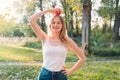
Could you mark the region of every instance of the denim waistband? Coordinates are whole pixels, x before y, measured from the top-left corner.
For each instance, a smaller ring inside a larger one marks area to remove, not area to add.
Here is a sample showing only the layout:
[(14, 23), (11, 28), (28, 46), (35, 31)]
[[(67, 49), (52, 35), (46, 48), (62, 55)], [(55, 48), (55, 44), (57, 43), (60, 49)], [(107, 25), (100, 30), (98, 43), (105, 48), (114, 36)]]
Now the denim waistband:
[(65, 76), (63, 70), (57, 71), (51, 71), (47, 69), (44, 67), (42, 67), (41, 70), (40, 74), (38, 78), (38, 80), (67, 80), (66, 74)]
[(56, 73), (60, 73), (64, 70), (56, 71), (51, 71), (47, 69), (44, 67), (41, 68), (49, 72), (49, 73), (58, 74)]

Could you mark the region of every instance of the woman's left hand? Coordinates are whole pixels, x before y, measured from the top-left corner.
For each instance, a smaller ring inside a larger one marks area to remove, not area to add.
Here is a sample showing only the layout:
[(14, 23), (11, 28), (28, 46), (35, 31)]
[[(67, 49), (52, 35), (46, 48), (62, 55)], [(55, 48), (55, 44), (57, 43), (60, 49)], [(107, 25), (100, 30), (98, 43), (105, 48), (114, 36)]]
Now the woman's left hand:
[(68, 71), (64, 66), (62, 70), (65, 75), (68, 75), (73, 73), (72, 70), (68, 69)]

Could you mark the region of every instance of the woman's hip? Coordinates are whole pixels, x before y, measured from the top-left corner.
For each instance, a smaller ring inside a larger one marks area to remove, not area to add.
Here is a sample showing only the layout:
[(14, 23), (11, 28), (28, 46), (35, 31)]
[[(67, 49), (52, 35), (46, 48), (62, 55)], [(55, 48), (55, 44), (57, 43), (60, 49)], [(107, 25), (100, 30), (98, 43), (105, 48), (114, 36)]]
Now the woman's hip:
[(67, 80), (67, 76), (64, 74), (62, 70), (60, 71), (56, 71), (58, 72), (51, 71), (43, 67), (42, 66), (40, 73), (38, 77), (38, 80)]

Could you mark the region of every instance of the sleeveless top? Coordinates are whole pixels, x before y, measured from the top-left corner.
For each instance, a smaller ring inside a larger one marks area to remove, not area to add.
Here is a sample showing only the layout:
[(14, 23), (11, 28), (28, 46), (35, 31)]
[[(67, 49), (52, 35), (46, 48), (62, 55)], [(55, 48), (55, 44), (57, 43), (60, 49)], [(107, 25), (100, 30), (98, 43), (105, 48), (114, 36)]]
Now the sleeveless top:
[(48, 39), (47, 38), (43, 45), (43, 67), (44, 67), (49, 70), (52, 71), (60, 71), (63, 67), (64, 66), (67, 53), (67, 48), (63, 45), (52, 45), (50, 44)]

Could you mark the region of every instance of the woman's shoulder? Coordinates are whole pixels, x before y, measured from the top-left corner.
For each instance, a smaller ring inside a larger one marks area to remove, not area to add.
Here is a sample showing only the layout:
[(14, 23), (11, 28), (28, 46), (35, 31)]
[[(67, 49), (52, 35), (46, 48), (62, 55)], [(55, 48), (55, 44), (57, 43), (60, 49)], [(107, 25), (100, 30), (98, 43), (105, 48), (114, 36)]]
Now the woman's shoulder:
[(70, 47), (77, 45), (73, 39), (69, 37), (67, 39), (67, 46)]
[(47, 34), (44, 39), (43, 41), (42, 39), (42, 44), (44, 44), (49, 38), (49, 36)]
[(68, 44), (72, 42), (73, 42), (72, 38), (68, 37), (66, 39)]

